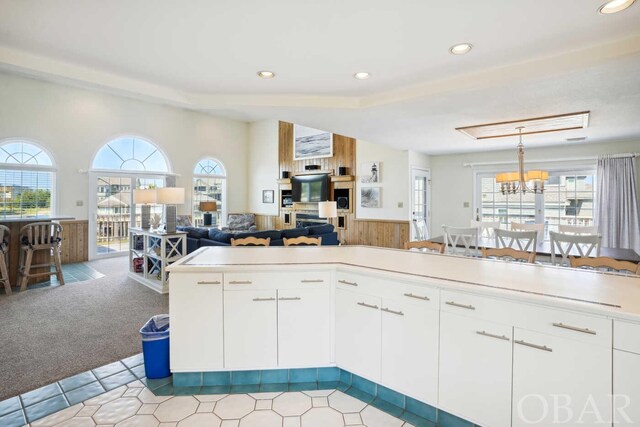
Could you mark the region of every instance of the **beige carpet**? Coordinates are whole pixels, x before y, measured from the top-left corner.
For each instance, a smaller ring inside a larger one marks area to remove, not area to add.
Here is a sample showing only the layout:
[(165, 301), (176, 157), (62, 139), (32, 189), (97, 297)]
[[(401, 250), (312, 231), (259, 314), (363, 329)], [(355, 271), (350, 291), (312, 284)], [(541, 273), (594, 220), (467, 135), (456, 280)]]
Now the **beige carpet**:
[(0, 295), (0, 400), (32, 390), (70, 376), (141, 352), (139, 329), (152, 315), (168, 312), (168, 296), (159, 294), (128, 278), (127, 273), (127, 256), (91, 262), (91, 266), (107, 276), (99, 279), (72, 283), (60, 287), (34, 289), (8, 296)]

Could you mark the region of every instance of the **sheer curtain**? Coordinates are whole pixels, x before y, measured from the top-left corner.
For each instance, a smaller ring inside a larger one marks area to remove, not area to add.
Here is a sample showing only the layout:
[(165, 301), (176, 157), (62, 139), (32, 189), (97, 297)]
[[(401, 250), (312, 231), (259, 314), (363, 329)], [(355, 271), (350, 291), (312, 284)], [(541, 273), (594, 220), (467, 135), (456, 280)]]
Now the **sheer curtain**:
[(598, 188), (597, 221), (599, 232), (602, 236), (602, 246), (616, 248), (630, 248), (640, 253), (640, 224), (638, 212), (638, 206), (635, 159), (633, 155), (624, 156), (620, 155), (605, 155), (599, 157), (597, 170)]

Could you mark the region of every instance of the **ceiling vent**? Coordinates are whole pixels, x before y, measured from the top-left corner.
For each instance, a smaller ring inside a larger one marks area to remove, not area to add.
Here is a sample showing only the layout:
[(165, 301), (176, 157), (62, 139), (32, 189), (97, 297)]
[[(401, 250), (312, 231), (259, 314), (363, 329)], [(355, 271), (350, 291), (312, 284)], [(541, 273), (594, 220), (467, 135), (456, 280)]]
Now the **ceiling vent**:
[(590, 111), (581, 112), (549, 116), (493, 123), (455, 128), (460, 132), (477, 140), (514, 136), (519, 135), (518, 128), (523, 126), (522, 135), (546, 133), (587, 128), (588, 127)]

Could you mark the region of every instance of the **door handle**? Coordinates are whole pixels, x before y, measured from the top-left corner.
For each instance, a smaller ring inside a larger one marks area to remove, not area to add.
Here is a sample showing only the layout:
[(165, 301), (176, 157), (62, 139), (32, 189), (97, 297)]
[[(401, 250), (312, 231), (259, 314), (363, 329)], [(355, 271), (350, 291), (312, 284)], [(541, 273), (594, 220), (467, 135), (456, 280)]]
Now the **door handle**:
[(566, 325), (562, 323), (552, 323), (553, 326), (578, 332), (590, 334), (592, 335), (596, 335), (596, 331), (591, 330), (587, 328), (582, 328), (574, 326), (568, 325)]
[(301, 297), (281, 297), (277, 300), (284, 301), (296, 301), (301, 300)]
[(245, 280), (247, 281), (230, 281), (229, 284), (252, 284), (252, 281), (251, 281)]
[(510, 341), (510, 338), (504, 335), (498, 335), (490, 333), (487, 332), (483, 330), (484, 331), (476, 331), (477, 334), (480, 335), (489, 337), (503, 340)]
[(211, 284), (219, 284), (222, 282), (218, 281), (199, 281), (196, 283), (200, 285)]
[(272, 297), (268, 297), (270, 298), (254, 298), (253, 301), (256, 302), (262, 302), (271, 301), (275, 301), (276, 299)]
[(411, 298), (419, 299), (421, 300), (430, 301), (430, 298), (426, 296), (423, 296), (415, 295), (411, 293), (405, 293), (404, 296)]
[(473, 305), (469, 305), (457, 303), (453, 301), (446, 301), (445, 303), (448, 305), (471, 310), (475, 310), (475, 308)]
[(553, 350), (545, 345), (539, 345), (526, 342), (522, 340), (514, 340), (514, 343), (533, 348), (550, 352), (554, 351)]
[(338, 280), (338, 283), (340, 283), (352, 286), (358, 286), (357, 282), (351, 282), (344, 280)]
[(382, 308), (381, 310), (385, 312), (386, 312), (402, 316), (404, 316), (404, 313), (401, 311), (395, 311), (388, 308)]
[(364, 302), (358, 302), (357, 305), (358, 305), (369, 308), (375, 309), (379, 309), (380, 308), (376, 305), (371, 305)]

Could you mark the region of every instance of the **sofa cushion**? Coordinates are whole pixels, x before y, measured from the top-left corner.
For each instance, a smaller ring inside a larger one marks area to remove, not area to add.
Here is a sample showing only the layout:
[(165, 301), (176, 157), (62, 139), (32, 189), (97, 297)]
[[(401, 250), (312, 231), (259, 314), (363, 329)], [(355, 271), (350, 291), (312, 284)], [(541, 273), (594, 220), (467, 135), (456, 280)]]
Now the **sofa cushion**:
[(215, 228), (213, 228), (208, 231), (208, 238), (211, 240), (229, 244), (231, 243), (231, 238), (233, 238), (234, 234), (221, 231)]
[(309, 231), (309, 235), (319, 235), (331, 233), (334, 231), (334, 226), (331, 224), (325, 224), (321, 225), (317, 225), (306, 227)]
[(227, 243), (203, 238), (199, 240), (199, 247), (214, 246), (230, 246), (230, 243)]
[(235, 214), (233, 213), (228, 215), (227, 222), (227, 227), (232, 230), (249, 230), (250, 227), (255, 225), (255, 214), (251, 213), (239, 214)]
[(261, 239), (269, 238), (272, 240), (276, 240), (281, 238), (281, 232), (278, 230), (267, 230), (263, 231), (245, 232), (240, 233), (236, 233), (233, 237), (237, 239), (242, 238), (248, 237), (263, 238)]
[(309, 234), (309, 229), (303, 227), (301, 228), (286, 229), (281, 231), (281, 234), (283, 238), (293, 238), (297, 237), (306, 236)]
[(184, 231), (187, 232), (187, 236), (194, 239), (207, 238), (209, 235), (209, 230), (204, 228), (200, 228), (191, 226), (179, 226), (175, 228), (180, 231)]

